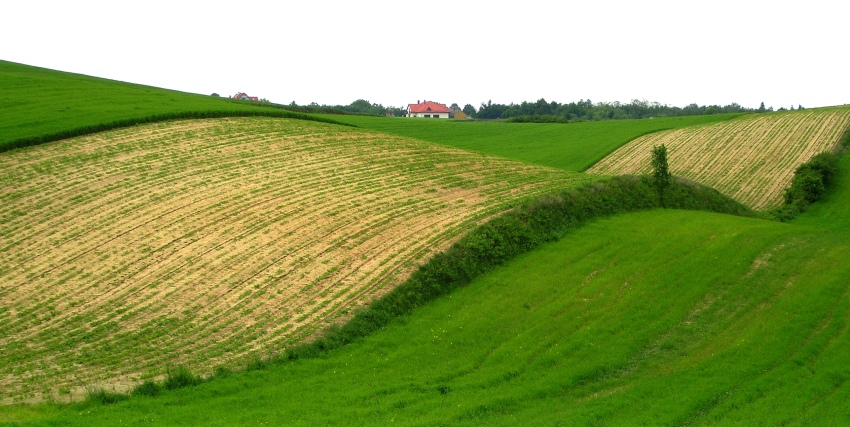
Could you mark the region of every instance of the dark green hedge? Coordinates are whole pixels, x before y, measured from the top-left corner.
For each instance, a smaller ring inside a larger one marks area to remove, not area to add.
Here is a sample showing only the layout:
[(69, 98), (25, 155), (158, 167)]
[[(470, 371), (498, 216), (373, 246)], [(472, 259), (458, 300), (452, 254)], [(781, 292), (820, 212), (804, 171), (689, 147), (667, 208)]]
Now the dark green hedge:
[(791, 185), (784, 193), (785, 204), (781, 207), (771, 211), (771, 216), (780, 221), (789, 221), (801, 213), (806, 211), (809, 205), (821, 199), (823, 195), (832, 183), (837, 170), (840, 157), (837, 153), (826, 152), (817, 155), (801, 165), (796, 169)]

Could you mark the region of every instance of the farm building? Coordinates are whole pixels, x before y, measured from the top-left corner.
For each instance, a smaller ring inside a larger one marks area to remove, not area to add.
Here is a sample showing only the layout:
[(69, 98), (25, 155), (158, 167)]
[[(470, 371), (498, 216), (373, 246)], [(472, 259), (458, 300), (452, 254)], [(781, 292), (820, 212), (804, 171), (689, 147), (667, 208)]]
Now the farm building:
[(432, 101), (424, 101), (408, 105), (407, 116), (410, 117), (435, 118), (449, 118), (450, 109), (444, 104), (437, 103)]
[(250, 100), (253, 101), (257, 101), (260, 99), (257, 97), (253, 97), (249, 96), (245, 93), (240, 92), (233, 96), (234, 99)]

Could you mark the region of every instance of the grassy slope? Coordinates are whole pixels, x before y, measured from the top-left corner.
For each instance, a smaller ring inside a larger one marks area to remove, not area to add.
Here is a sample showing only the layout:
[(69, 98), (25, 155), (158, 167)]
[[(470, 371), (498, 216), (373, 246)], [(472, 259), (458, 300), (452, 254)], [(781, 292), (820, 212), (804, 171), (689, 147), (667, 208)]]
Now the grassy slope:
[(128, 423), (231, 425), (258, 422), (293, 425), (483, 425), (599, 425), (717, 425), (817, 425), (850, 423), (845, 401), (850, 397), (850, 365), (848, 361), (850, 300), (846, 280), (850, 267), (845, 261), (850, 251), (846, 231), (850, 188), (850, 159), (843, 159), (839, 188), (821, 205), (791, 224), (696, 212), (654, 210), (598, 220), (555, 243), (520, 257), (499, 270), (395, 323), (375, 335), (319, 359), (302, 360), (268, 370), (249, 372), (154, 398), (140, 398), (109, 407), (71, 407), (6, 408), (7, 417), (68, 425), (108, 425)]
[(735, 114), (719, 115), (577, 123), (565, 124), (547, 124), (459, 121), (353, 116), (322, 116), (346, 123), (386, 133), (412, 137), (455, 147), (571, 171), (583, 171), (617, 148), (635, 138), (651, 132), (727, 120), (739, 116)]
[(268, 108), (263, 108), (246, 102), (187, 93), (34, 67), (0, 60), (0, 151), (20, 141), (51, 135), (61, 134), (91, 127), (161, 116), (208, 112), (243, 114), (247, 113), (284, 115), (298, 118), (306, 115)]

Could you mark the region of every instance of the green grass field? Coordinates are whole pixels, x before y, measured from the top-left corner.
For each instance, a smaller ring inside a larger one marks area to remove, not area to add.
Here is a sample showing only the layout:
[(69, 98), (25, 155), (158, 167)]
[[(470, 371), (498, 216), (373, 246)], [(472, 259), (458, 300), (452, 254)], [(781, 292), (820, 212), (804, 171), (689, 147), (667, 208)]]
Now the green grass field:
[(640, 136), (653, 132), (729, 120), (740, 115), (734, 114), (699, 116), (559, 124), (516, 123), (419, 119), (358, 116), (343, 116), (321, 115), (326, 118), (385, 133), (411, 137), (454, 147), (570, 171), (583, 171), (624, 144)]
[(154, 121), (175, 116), (183, 118), (253, 114), (303, 118), (309, 116), (271, 108), (264, 108), (249, 102), (187, 93), (34, 67), (0, 60), (0, 152), (12, 147), (42, 142), (36, 139), (54, 140), (58, 137), (66, 137), (89, 133), (93, 130), (105, 130), (129, 123)]
[[(850, 425), (850, 354), (850, 288), (846, 277), (850, 277), (850, 157), (842, 158), (837, 186), (796, 221), (785, 223), (702, 212), (656, 209), (595, 220), (554, 242), (520, 256), (487, 275), (394, 321), (380, 331), (339, 349), (258, 370), (225, 374), (197, 386), (164, 392), (156, 397), (137, 396), (111, 405), (93, 403), (0, 406), (0, 425), (306, 425), (625, 425)], [(611, 150), (640, 134), (673, 127), (662, 120), (560, 124), (465, 123), (346, 117), (349, 124), (570, 170), (582, 170)], [(14, 129), (28, 114), (0, 123), (0, 129)], [(27, 108), (48, 117), (46, 100)], [(682, 126), (720, 116), (679, 119)], [(50, 131), (30, 122), (31, 136)], [(11, 315), (0, 306), (0, 316)]]

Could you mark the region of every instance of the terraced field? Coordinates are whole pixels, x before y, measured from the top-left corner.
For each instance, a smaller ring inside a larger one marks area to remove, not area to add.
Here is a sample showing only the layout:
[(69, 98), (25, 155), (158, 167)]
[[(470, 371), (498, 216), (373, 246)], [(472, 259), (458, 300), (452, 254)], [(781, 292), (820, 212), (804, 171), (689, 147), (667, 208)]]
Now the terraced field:
[(161, 375), (166, 366), (185, 365), (202, 374), (220, 366), (240, 366), (253, 359), (277, 352), (331, 324), (346, 319), (353, 309), (379, 296), (406, 277), (418, 263), (446, 247), (470, 227), (528, 197), (593, 180), (582, 175), (504, 160), (409, 139), (327, 124), (272, 118), (238, 118), (170, 122), (133, 127), (4, 153), (0, 158), (0, 384), (3, 402), (57, 395), (61, 398), (78, 397), (86, 386), (99, 385), (120, 391), (147, 377)]
[(819, 153), (834, 149), (843, 132), (850, 126), (850, 107), (833, 108), (743, 116), (726, 122), (653, 133), (637, 139), (621, 147), (589, 169), (589, 173), (614, 175), (647, 173), (650, 169), (649, 157), (653, 146), (663, 144), (667, 147), (671, 173), (711, 186), (745, 204), (756, 209), (767, 209), (781, 205), (784, 190), (789, 186), (796, 167)]

